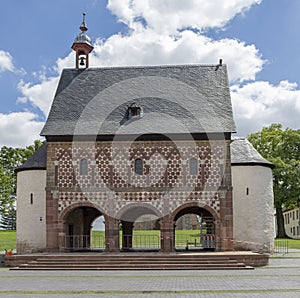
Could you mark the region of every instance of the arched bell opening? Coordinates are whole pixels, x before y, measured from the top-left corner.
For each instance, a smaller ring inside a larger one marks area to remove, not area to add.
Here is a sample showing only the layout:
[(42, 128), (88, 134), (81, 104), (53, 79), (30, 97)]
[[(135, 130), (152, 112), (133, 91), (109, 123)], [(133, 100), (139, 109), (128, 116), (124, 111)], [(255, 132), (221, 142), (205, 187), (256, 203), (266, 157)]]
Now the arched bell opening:
[(183, 250), (188, 251), (215, 251), (216, 247), (216, 237), (215, 220), (213, 215), (207, 210), (203, 208), (196, 206), (189, 206), (182, 209), (175, 215), (174, 220), (174, 244), (175, 250), (179, 251)]
[(145, 206), (134, 206), (124, 212), (120, 218), (120, 249), (123, 251), (160, 251), (160, 217), (158, 213), (152, 208)]
[(100, 250), (104, 250), (105, 246), (105, 233), (101, 233), (101, 234), (93, 232), (92, 228), (94, 223), (96, 219), (104, 215), (97, 209), (93, 207), (87, 206), (80, 206), (69, 211), (66, 215), (64, 219), (64, 238), (63, 245), (64, 250), (71, 251), (81, 251)]

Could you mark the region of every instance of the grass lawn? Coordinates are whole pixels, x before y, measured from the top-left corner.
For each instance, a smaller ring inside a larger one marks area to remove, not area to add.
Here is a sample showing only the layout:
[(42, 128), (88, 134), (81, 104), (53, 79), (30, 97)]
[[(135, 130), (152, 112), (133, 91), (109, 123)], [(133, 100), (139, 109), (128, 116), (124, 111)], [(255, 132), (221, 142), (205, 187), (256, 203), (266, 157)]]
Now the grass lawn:
[[(12, 231), (0, 230), (0, 251), (14, 249), (16, 249), (16, 231)], [(176, 230), (176, 245), (183, 245), (186, 241), (193, 242), (195, 238), (199, 242), (199, 231), (195, 230)], [(300, 240), (292, 239), (282, 239), (278, 238), (274, 240), (279, 244), (280, 241), (288, 241), (288, 248), (293, 249), (300, 249)], [(134, 230), (134, 235), (148, 235), (146, 236), (153, 235), (156, 237), (160, 238), (160, 231), (156, 230), (146, 230), (148, 231), (140, 230)], [(104, 239), (104, 231), (93, 231), (92, 234), (94, 236), (99, 236)], [(122, 239), (121, 232), (120, 234), (120, 239)], [(104, 240), (103, 243), (104, 246)]]
[(277, 243), (278, 246), (280, 246), (280, 241), (288, 241), (288, 248), (293, 249), (300, 249), (300, 239), (288, 239), (276, 238), (275, 240), (275, 244)]
[[(133, 230), (133, 241), (142, 247), (143, 245), (147, 246), (150, 242), (152, 246), (159, 247), (160, 241), (160, 230)], [(181, 246), (185, 247), (187, 241), (191, 243), (195, 243), (195, 241), (200, 244), (200, 234), (199, 230), (176, 230), (175, 235), (176, 233), (176, 246)], [(95, 244), (101, 243), (100, 246), (104, 245), (104, 231), (92, 231), (92, 235), (95, 240)], [(120, 230), (120, 242), (122, 246), (122, 233)]]
[(2, 251), (6, 249), (8, 250), (12, 249), (16, 249), (16, 231), (12, 231), (0, 230), (0, 251)]

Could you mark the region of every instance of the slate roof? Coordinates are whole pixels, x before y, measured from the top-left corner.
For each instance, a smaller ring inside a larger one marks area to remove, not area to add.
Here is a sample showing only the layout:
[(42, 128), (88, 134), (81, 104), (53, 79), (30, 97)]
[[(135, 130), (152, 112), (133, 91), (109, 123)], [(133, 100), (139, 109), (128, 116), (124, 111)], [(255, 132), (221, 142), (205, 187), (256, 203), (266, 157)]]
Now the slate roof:
[[(234, 123), (228, 82), (226, 65), (178, 65), (172, 66), (122, 67), (78, 69), (64, 69), (62, 73), (47, 121), (41, 133), (42, 136), (103, 135), (127, 134), (176, 133), (235, 132), (236, 128)], [(127, 120), (127, 108), (133, 103), (142, 107), (144, 112), (143, 117)]]
[(246, 138), (234, 138), (231, 144), (231, 162), (232, 166), (239, 165), (261, 165), (266, 166), (271, 168), (275, 168), (273, 164), (262, 157), (253, 146)]
[(14, 171), (18, 172), (26, 170), (39, 170), (46, 169), (47, 159), (47, 147), (45, 143), (43, 145), (39, 147), (31, 157), (23, 164)]

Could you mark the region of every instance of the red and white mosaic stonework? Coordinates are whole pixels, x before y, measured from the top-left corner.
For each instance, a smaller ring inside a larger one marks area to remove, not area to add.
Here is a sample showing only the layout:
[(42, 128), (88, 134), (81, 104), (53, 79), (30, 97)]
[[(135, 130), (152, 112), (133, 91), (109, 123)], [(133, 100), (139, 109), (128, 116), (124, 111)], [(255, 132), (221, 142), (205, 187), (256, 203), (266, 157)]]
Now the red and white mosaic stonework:
[[(198, 202), (213, 209), (219, 214), (220, 208), (220, 196), (217, 189), (225, 183), (224, 174), (225, 170), (229, 163), (226, 159), (227, 154), (225, 141), (197, 141), (196, 145), (188, 142), (156, 141), (149, 142), (117, 143), (102, 142), (96, 143), (52, 143), (54, 153), (50, 161), (56, 175), (54, 185), (48, 185), (57, 191), (59, 213), (73, 204), (88, 202), (96, 205), (107, 214), (114, 215), (127, 205), (140, 202), (151, 205), (163, 215), (167, 209), (170, 213), (183, 204), (189, 202)], [(135, 174), (135, 159), (141, 159), (143, 164), (143, 175)], [(190, 158), (197, 158), (197, 174), (190, 174)], [(87, 173), (81, 174), (80, 166), (82, 158), (87, 160)]]

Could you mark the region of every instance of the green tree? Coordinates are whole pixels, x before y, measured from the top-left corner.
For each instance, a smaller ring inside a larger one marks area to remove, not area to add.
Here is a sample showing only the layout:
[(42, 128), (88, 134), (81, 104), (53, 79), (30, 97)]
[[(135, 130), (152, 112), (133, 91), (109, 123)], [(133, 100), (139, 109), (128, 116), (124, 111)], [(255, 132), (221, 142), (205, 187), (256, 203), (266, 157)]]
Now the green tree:
[(16, 176), (15, 169), (25, 162), (42, 144), (42, 141), (36, 140), (33, 145), (28, 146), (25, 148), (15, 148), (3, 146), (0, 151), (0, 216), (2, 219), (1, 223), (8, 218), (14, 218), (14, 222), (16, 218), (12, 216), (15, 211), (16, 193)]
[(7, 172), (6, 172), (2, 164), (0, 164), (0, 186), (1, 184), (0, 191), (0, 216), (2, 216), (12, 207), (15, 200), (14, 191), (14, 187), (11, 174)]
[(281, 124), (272, 124), (271, 126), (263, 128), (262, 131), (251, 134), (248, 137), (249, 140), (262, 156), (271, 162), (275, 165), (273, 172), (274, 204), (276, 209), (277, 225), (277, 233), (278, 237), (283, 238), (287, 237), (284, 227), (283, 208), (292, 208), (300, 203), (300, 129), (296, 130), (288, 128), (283, 130)]
[(16, 210), (17, 209), (13, 208), (11, 209), (10, 209), (2, 216), (0, 226), (2, 229), (9, 230), (16, 230)]

